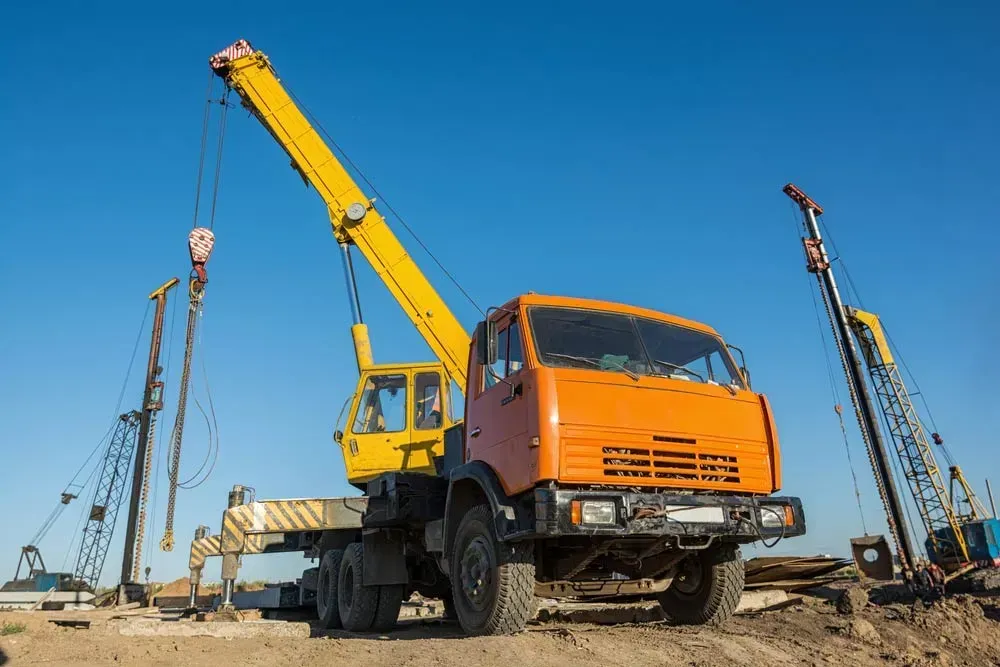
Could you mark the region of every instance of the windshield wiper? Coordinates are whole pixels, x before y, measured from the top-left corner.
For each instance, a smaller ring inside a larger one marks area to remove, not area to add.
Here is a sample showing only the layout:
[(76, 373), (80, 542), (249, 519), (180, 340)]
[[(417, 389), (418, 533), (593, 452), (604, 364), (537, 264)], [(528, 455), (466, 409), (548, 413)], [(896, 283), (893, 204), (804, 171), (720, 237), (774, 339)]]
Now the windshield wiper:
[[(684, 372), (699, 378), (702, 382), (706, 382), (701, 375), (686, 367), (655, 359), (653, 359), (653, 363), (664, 365)], [(733, 396), (737, 396), (737, 389), (731, 385), (713, 382), (712, 384), (716, 384), (725, 388)]]
[[(594, 359), (580, 356), (547, 352), (542, 355), (547, 356), (561, 358), (571, 360), (584, 362), (598, 368), (603, 369), (602, 362)], [(640, 376), (623, 365), (613, 360), (607, 359), (603, 363), (608, 363), (613, 365), (635, 381), (639, 380)]]
[(657, 359), (653, 359), (653, 363), (676, 369), (696, 377), (703, 382), (706, 380), (698, 373), (684, 366), (674, 364)]

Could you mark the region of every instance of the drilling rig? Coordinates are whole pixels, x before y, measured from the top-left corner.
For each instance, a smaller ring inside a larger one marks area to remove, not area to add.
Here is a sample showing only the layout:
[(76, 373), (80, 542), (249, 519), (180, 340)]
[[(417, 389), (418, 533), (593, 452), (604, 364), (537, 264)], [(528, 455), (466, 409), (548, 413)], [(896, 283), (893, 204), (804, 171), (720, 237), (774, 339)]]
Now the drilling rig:
[[(843, 367), (851, 400), (872, 466), (877, 487), (904, 578), (909, 581), (922, 558), (911, 540), (903, 499), (898, 490), (893, 468), (892, 452), (916, 506), (926, 536), (922, 543), (929, 559), (953, 577), (979, 566), (1000, 565), (1000, 521), (989, 515), (945, 447), (943, 438), (935, 431), (929, 438), (906, 385), (883, 325), (878, 315), (844, 304), (830, 258), (821, 235), (819, 221), (824, 209), (792, 183), (782, 190), (801, 209), (805, 236), (802, 240), (808, 271), (817, 277), (821, 297), (832, 327), (836, 348)], [(931, 443), (940, 448), (949, 460), (950, 488), (946, 488), (944, 477)], [(862, 551), (875, 542), (857, 538)], [(885, 436), (879, 425), (880, 420), (885, 426)], [(862, 570), (866, 564), (856, 557)]]

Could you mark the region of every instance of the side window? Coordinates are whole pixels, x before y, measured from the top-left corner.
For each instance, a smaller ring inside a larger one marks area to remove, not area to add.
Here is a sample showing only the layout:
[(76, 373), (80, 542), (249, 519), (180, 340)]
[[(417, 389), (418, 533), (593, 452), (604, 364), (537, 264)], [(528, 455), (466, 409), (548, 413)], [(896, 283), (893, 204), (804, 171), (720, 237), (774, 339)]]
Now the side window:
[(406, 424), (406, 375), (380, 375), (369, 377), (364, 388), (352, 429), (353, 433), (397, 432), (405, 430)]
[(502, 329), (498, 335), (498, 350), (497, 361), (491, 367), (482, 369), (484, 378), (483, 385), (484, 390), (487, 390), (498, 383), (498, 378), (505, 378), (505, 369), (507, 353), (508, 337), (508, 329)]
[(448, 412), (449, 422), (456, 422), (456, 408), (461, 411), (459, 415), (464, 414), (464, 405), (459, 402), (459, 399), (464, 396), (464, 391), (454, 379), (449, 381), (447, 398), (446, 403), (446, 408)]
[(496, 385), (499, 381), (521, 370), (523, 366), (523, 355), (518, 322), (515, 321), (498, 333), (498, 361), (489, 368), (483, 370), (484, 380), (483, 385), (484, 391)]
[(440, 378), (439, 373), (425, 372), (416, 374), (415, 379), (414, 428), (421, 430), (437, 429), (442, 427), (441, 394)]
[(730, 372), (729, 368), (719, 351), (714, 351), (708, 358), (708, 362), (711, 378), (711, 380), (719, 384), (728, 385), (734, 384), (742, 386), (742, 382), (736, 380)]
[(520, 371), (523, 366), (523, 356), (518, 322), (514, 321), (508, 328), (509, 334), (509, 340), (507, 354), (507, 370), (504, 377), (512, 375)]

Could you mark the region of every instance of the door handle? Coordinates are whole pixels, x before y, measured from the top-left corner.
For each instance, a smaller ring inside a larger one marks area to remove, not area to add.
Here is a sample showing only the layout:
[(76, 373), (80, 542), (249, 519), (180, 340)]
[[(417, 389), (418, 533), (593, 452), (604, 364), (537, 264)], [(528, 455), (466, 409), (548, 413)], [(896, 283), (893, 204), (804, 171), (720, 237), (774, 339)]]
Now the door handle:
[(481, 428), (477, 427), (476, 427), (469, 434), (471, 438), (475, 438), (479, 436), (481, 433)]

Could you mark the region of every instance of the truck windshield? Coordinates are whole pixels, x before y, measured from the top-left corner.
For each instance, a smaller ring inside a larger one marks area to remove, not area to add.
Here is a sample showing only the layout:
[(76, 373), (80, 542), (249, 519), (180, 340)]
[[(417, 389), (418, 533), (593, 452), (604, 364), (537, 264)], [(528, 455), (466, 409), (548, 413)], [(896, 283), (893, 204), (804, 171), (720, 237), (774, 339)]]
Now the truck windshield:
[(712, 335), (692, 329), (629, 315), (581, 309), (546, 307), (531, 307), (528, 312), (532, 335), (541, 363), (546, 366), (596, 369), (633, 375), (646, 375), (743, 388), (743, 383), (721, 341)]

